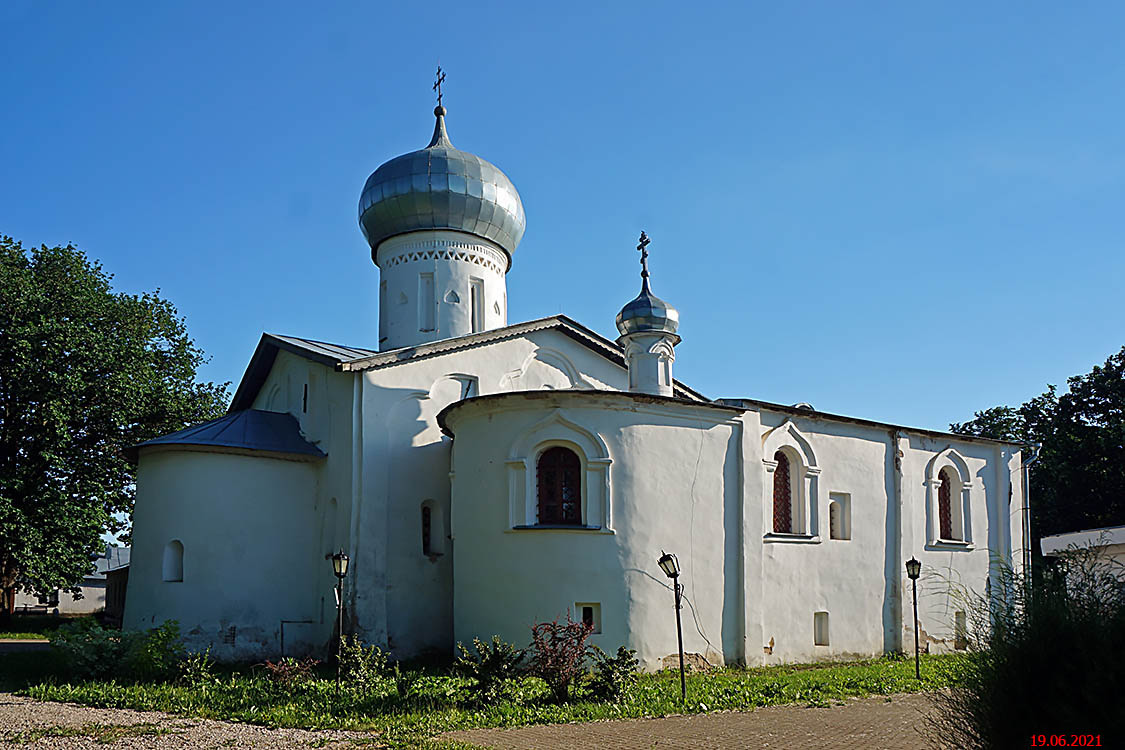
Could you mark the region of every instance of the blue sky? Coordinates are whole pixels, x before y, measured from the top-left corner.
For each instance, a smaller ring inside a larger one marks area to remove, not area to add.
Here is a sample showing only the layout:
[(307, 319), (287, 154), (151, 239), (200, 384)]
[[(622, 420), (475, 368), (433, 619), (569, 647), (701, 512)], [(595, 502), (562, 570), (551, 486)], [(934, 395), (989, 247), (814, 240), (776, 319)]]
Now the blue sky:
[(712, 397), (745, 396), (939, 430), (997, 402), (1016, 404), (1098, 363), (1125, 344), (1125, 59), (1121, 45), (1125, 6), (1119, 3), (590, 3), (104, 3), (7, 1), (0, 6), (0, 86), (6, 110), (0, 138), (0, 231), (30, 244), (74, 242), (103, 263), (123, 291), (162, 290), (186, 316), (192, 336), (213, 358), (203, 377), (238, 382), (262, 330), (374, 348), (378, 276), (355, 220), (359, 192), (368, 174), (388, 158), (425, 145), (432, 129), (432, 76), (438, 61), (448, 73), (445, 89), (451, 140), (503, 168), (521, 192), (529, 224), (508, 279), (511, 322), (562, 312), (612, 338), (615, 313), (638, 289), (636, 238), (642, 228), (651, 236), (653, 290), (682, 311), (676, 376)]

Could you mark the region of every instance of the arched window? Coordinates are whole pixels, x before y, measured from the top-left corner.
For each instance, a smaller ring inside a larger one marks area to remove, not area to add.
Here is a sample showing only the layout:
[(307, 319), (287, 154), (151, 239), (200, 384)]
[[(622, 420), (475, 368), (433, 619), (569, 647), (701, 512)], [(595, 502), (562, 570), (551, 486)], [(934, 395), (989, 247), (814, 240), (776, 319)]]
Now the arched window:
[(548, 449), (541, 454), (537, 463), (537, 475), (538, 525), (582, 525), (581, 474), (581, 463), (574, 451), (564, 447), (556, 446)]
[(793, 533), (792, 514), (792, 497), (789, 459), (784, 452), (779, 450), (774, 454), (774, 460), (777, 464), (773, 479), (773, 529), (775, 533)]
[(183, 560), (184, 548), (182, 543), (178, 540), (173, 540), (167, 544), (164, 551), (163, 564), (163, 581), (168, 582), (183, 582)]
[(940, 539), (954, 539), (953, 533), (952, 512), (952, 487), (953, 481), (947, 468), (943, 468), (939, 473), (938, 513), (939, 519)]

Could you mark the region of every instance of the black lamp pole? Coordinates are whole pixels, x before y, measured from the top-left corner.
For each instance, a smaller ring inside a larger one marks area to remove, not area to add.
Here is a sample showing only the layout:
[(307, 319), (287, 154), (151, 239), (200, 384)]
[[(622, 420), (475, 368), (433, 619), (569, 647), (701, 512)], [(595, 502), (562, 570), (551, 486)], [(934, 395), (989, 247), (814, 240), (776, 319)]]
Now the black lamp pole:
[(683, 586), (679, 583), (678, 578), (680, 573), (677, 559), (675, 555), (662, 552), (662, 557), (658, 559), (658, 563), (667, 576), (673, 579), (675, 603), (681, 689), (681, 701), (686, 705), (686, 683), (682, 634), (681, 615)]
[(920, 680), (919, 651), (918, 622), (917, 597), (917, 590), (916, 583), (920, 573), (921, 567), (921, 563), (912, 556), (910, 560), (906, 562), (907, 573), (912, 583), (913, 618), (914, 620), (914, 644), (916, 675), (916, 679)]
[(339, 693), (341, 678), (341, 667), (343, 624), (343, 581), (347, 573), (349, 558), (341, 549), (338, 553), (325, 556), (332, 561), (333, 571), (337, 578), (336, 597), (338, 617), (337, 628), (336, 671), (336, 693)]

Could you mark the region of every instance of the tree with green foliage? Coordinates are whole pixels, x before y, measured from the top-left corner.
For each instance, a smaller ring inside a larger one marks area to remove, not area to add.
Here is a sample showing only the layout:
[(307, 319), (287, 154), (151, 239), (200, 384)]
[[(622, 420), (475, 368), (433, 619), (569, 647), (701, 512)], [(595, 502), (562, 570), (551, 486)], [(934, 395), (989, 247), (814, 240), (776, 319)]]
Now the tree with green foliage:
[(43, 595), (60, 588), (75, 591), (101, 548), (102, 532), (120, 533), (127, 525), (118, 516), (131, 514), (134, 492), (134, 467), (122, 452), (126, 447), (221, 415), (228, 399), (227, 384), (197, 383), (195, 373), (206, 357), (187, 335), (184, 321), (159, 291), (137, 295), (114, 292), (109, 274), (74, 246), (26, 249), (10, 237), (0, 236), (0, 593), (3, 597), (0, 616), (11, 612), (17, 586)]
[(1125, 524), (1125, 350), (1124, 346), (1121, 351), (1109, 357), (1103, 366), (1095, 366), (1090, 373), (1068, 378), (1068, 391), (1060, 395), (1055, 386), (1049, 385), (1047, 391), (1017, 408), (1001, 406), (977, 412), (972, 421), (949, 425), (953, 432), (1043, 445), (1040, 457), (1031, 474), (1032, 536), (1037, 539), (1047, 535), (1084, 529)]

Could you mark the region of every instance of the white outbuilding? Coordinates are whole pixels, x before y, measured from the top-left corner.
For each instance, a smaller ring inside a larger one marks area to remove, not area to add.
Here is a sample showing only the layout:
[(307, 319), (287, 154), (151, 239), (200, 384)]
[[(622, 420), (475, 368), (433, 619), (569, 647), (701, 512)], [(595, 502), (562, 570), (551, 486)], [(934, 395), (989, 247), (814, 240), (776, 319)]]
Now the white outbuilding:
[(451, 653), (456, 642), (493, 636), (525, 645), (531, 624), (568, 615), (593, 624), (592, 642), (610, 651), (627, 644), (652, 669), (678, 652), (671, 585), (655, 562), (665, 550), (678, 556), (684, 590), (684, 644), (693, 661), (748, 665), (871, 656), (913, 647), (913, 621), (904, 561), (913, 556), (923, 563), (918, 602), (924, 649), (939, 650), (961, 646), (967, 621), (957, 586), (1002, 596), (1003, 568), (1028, 564), (1028, 513), (1020, 445), (904, 427), (745, 398), (710, 400), (672, 377), (680, 315), (652, 292), (643, 233), (641, 291), (616, 317), (620, 337), (613, 342), (562, 315), (508, 324), (506, 276), (525, 229), (524, 208), (513, 184), (495, 165), (451, 145), (441, 105), (429, 146), (386, 162), (369, 177), (360, 201), (360, 224), (380, 273), (378, 346), (357, 348), (264, 333), (224, 418), (136, 446), (137, 493), (125, 628), (145, 628), (176, 618), (189, 646), (229, 660), (324, 653), (335, 637), (335, 577), (326, 556), (343, 549), (351, 558), (344, 588), (345, 629), (402, 657)]

